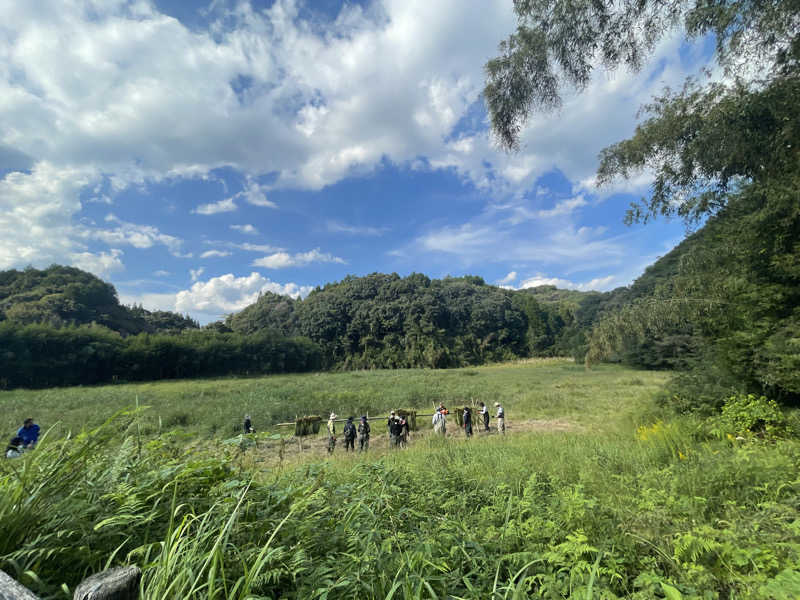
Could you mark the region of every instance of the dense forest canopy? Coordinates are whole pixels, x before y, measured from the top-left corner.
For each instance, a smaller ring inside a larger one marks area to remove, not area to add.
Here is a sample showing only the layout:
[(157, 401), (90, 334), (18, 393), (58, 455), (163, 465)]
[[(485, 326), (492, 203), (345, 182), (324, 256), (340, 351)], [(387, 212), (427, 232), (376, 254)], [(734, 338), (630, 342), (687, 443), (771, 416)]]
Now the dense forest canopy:
[(169, 333), (199, 328), (199, 324), (189, 317), (166, 311), (148, 311), (141, 307), (120, 305), (115, 287), (91, 274), (73, 267), (53, 265), (45, 270), (27, 268), (21, 271), (15, 270), (0, 271), (0, 321), (8, 321), (19, 324), (43, 323), (55, 326), (98, 324), (124, 335), (143, 333)]
[[(583, 360), (594, 323), (602, 316), (636, 299), (674, 275), (677, 249), (646, 271), (633, 286), (605, 293), (560, 290), (550, 285), (515, 291), (487, 284), (477, 276), (453, 277), (438, 280), (416, 273), (406, 276), (375, 273), (362, 277), (352, 276), (316, 289), (305, 300), (264, 292), (255, 303), (221, 321), (200, 328), (190, 318), (173, 313), (119, 305), (114, 287), (90, 274), (67, 266), (2, 272), (0, 338), (0, 384), (4, 387), (31, 387), (215, 375), (269, 373), (325, 368), (342, 369), (423, 367), (444, 368), (535, 356), (570, 356)], [(640, 344), (610, 358), (652, 368), (670, 368), (676, 366), (676, 349), (667, 341)]]

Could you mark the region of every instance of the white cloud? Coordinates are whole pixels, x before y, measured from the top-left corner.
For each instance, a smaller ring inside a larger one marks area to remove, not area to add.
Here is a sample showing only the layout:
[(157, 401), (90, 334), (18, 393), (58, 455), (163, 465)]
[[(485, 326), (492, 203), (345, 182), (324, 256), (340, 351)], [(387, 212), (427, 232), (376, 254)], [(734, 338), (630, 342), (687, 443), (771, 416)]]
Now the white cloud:
[(158, 270), (154, 272), (154, 275), (158, 277), (166, 277), (170, 275), (170, 272), (165, 270)]
[(92, 273), (102, 278), (107, 278), (112, 274), (124, 270), (124, 266), (120, 258), (122, 251), (117, 249), (113, 249), (108, 252), (102, 252), (95, 254), (88, 252), (73, 253), (71, 256), (72, 261), (72, 265), (79, 268)]
[(260, 207), (277, 208), (277, 205), (273, 202), (267, 199), (266, 194), (266, 186), (263, 186), (251, 180), (246, 183), (245, 189), (236, 196), (246, 199), (244, 200), (252, 205)]
[(196, 269), (190, 269), (190, 273), (191, 281), (194, 282), (198, 281), (198, 280), (202, 275), (205, 271), (205, 267), (200, 267)]
[(511, 271), (502, 279), (498, 280), (498, 284), (502, 285), (506, 285), (510, 284), (517, 279), (518, 275), (516, 271)]
[(257, 252), (279, 252), (284, 250), (279, 247), (275, 247), (270, 245), (260, 244), (242, 243), (244, 244), (235, 244), (234, 246), (238, 248), (246, 251)]
[(181, 239), (170, 235), (161, 233), (157, 227), (146, 225), (135, 224), (123, 221), (111, 213), (105, 217), (105, 222), (117, 225), (112, 229), (96, 229), (84, 228), (80, 230), (80, 235), (88, 239), (99, 240), (111, 245), (129, 245), (139, 249), (146, 249), (158, 245), (164, 245), (174, 257), (188, 257), (192, 256), (181, 252), (183, 243)]
[(73, 219), (81, 207), (80, 190), (96, 180), (96, 173), (91, 169), (67, 167), (57, 167), (49, 163), (38, 163), (29, 173), (16, 172), (8, 173), (0, 182), (0, 269), (28, 266), (45, 267), (52, 263), (64, 263), (73, 253), (82, 254), (87, 248), (75, 231)]
[(576, 210), (587, 205), (587, 202), (581, 194), (576, 197), (560, 201), (551, 209), (541, 209), (536, 213), (539, 218), (550, 218), (568, 215), (572, 214)]
[(231, 252), (218, 250), (209, 250), (200, 254), (200, 258), (222, 257), (226, 257), (231, 255)]
[(345, 260), (327, 253), (322, 253), (318, 248), (302, 253), (290, 254), (286, 252), (278, 252), (253, 261), (252, 266), (258, 266), (273, 269), (304, 266), (314, 262), (346, 264)]
[(385, 227), (359, 226), (348, 225), (335, 221), (328, 221), (326, 224), (327, 230), (332, 233), (341, 233), (353, 235), (368, 236), (380, 236), (389, 229)]
[[(228, 11), (229, 3), (212, 3), (209, 13), (215, 21), (208, 27), (186, 25), (159, 12), (155, 3), (146, 1), (41, 0), (36, 2), (5, 2), (0, 9), (6, 28), (0, 31), (0, 156), (10, 156), (14, 167), (32, 171), (7, 174), (0, 185), (0, 225), (8, 238), (0, 241), (0, 266), (43, 265), (89, 251), (87, 240), (143, 248), (162, 243), (178, 256), (180, 240), (135, 226), (91, 233), (86, 225), (77, 230), (73, 220), (81, 208), (81, 191), (95, 186), (101, 172), (111, 187), (89, 196), (103, 202), (117, 201), (120, 190), (169, 179), (206, 177), (213, 169), (228, 168), (243, 175), (244, 189), (230, 198), (199, 206), (192, 212), (205, 215), (234, 211), (241, 200), (254, 206), (275, 208), (267, 193), (276, 188), (320, 189), (350, 176), (365, 174), (387, 162), (415, 168), (450, 169), (497, 198), (520, 198), (542, 173), (557, 168), (579, 189), (591, 190), (598, 149), (633, 132), (637, 107), (665, 85), (677, 86), (704, 58), (682, 65), (678, 35), (660, 44), (650, 65), (640, 75), (599, 73), (583, 94), (568, 95), (559, 114), (535, 115), (523, 132), (521, 153), (510, 155), (495, 150), (483, 123), (467, 123), (484, 81), (483, 65), (516, 24), (509, 0), (486, 0), (465, 4), (459, 0), (376, 0), (367, 6), (345, 3), (334, 23), (308, 23), (295, 0), (277, 0), (267, 9), (257, 10), (244, 0)], [(429, 251), (449, 252), (460, 239), (466, 243), (465, 261), (490, 248), (495, 226), (477, 222), (442, 228), (423, 237)], [(508, 218), (559, 218), (579, 205), (560, 207), (522, 206)], [(285, 265), (315, 262), (272, 248), (262, 261)], [(552, 254), (545, 243), (524, 241), (511, 255)], [(375, 228), (341, 226), (339, 233), (379, 235)], [(613, 251), (614, 241), (595, 239), (593, 250)], [(505, 243), (516, 243), (519, 237), (500, 231)], [(562, 257), (587, 255), (575, 249)]]
[[(174, 302), (172, 310), (195, 315), (206, 322), (230, 313), (238, 311), (255, 302), (259, 294), (267, 291), (296, 298), (305, 296), (312, 291), (313, 287), (287, 283), (281, 284), (264, 277), (258, 273), (254, 272), (246, 277), (236, 277), (233, 273), (211, 278), (207, 281), (194, 283), (189, 290), (183, 290), (173, 296)], [(211, 316), (213, 319), (202, 319), (202, 315)]]
[(220, 213), (236, 211), (238, 207), (236, 205), (232, 197), (214, 203), (202, 204), (192, 211), (194, 214), (211, 215)]
[(594, 278), (585, 282), (577, 283), (562, 278), (550, 277), (540, 274), (538, 274), (522, 281), (517, 289), (523, 289), (536, 287), (544, 285), (550, 285), (565, 289), (570, 289), (582, 291), (606, 291), (616, 287), (617, 276), (610, 275)]
[(253, 225), (249, 224), (245, 224), (243, 225), (231, 225), (230, 229), (241, 232), (241, 233), (249, 235), (257, 235), (259, 232)]

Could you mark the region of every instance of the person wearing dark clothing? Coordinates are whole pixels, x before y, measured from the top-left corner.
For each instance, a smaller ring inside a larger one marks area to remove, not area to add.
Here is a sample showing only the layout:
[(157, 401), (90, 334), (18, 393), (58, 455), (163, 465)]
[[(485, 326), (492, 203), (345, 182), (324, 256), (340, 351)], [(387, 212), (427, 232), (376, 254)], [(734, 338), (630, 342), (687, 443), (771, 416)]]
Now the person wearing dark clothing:
[(252, 426), (250, 415), (245, 415), (244, 419), (243, 428), (244, 433), (254, 433), (255, 431), (253, 427)]
[(471, 409), (468, 407), (464, 407), (463, 414), (463, 424), (465, 432), (466, 437), (469, 438), (472, 436), (472, 420)]
[(32, 418), (26, 418), (23, 425), (17, 432), (17, 437), (21, 438), (23, 442), (23, 446), (26, 448), (30, 448), (34, 447), (38, 440), (40, 428), (39, 425), (35, 424)]
[(24, 445), (23, 440), (19, 436), (15, 436), (10, 442), (6, 450), (5, 457), (8, 458), (16, 458), (22, 455)]
[(392, 424), (396, 417), (396, 415), (395, 411), (391, 411), (391, 412), (387, 420), (387, 428), (391, 436), (391, 434)]
[(353, 417), (349, 416), (345, 424), (343, 429), (343, 433), (345, 440), (345, 451), (349, 450), (354, 451), (354, 445), (357, 432), (355, 426), (353, 422)]
[(406, 447), (408, 441), (409, 431), (409, 427), (407, 419), (401, 415), (399, 418), (400, 422), (400, 426), (399, 445), (402, 447)]
[(479, 413), (482, 417), (483, 422), (484, 430), (488, 432), (490, 430), (489, 426), (489, 422), (490, 416), (488, 407), (486, 406), (484, 402), (480, 402), (481, 407)]
[(399, 447), (400, 443), (400, 439), (403, 431), (403, 426), (399, 417), (396, 417), (390, 424), (390, 446), (395, 448)]
[(366, 416), (362, 416), (358, 428), (358, 432), (360, 448), (360, 452), (368, 450), (369, 444), (370, 431), (370, 427), (368, 422)]

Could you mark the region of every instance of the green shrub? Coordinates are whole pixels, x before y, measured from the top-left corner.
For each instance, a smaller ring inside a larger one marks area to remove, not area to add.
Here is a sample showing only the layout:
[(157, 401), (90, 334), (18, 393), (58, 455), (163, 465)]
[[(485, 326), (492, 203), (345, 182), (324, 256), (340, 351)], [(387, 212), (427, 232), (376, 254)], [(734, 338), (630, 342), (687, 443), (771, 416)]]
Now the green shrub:
[(730, 396), (723, 404), (720, 415), (712, 418), (712, 432), (721, 438), (728, 436), (751, 437), (755, 436), (769, 439), (782, 436), (787, 433), (787, 419), (775, 401), (762, 396), (758, 397), (752, 394)]

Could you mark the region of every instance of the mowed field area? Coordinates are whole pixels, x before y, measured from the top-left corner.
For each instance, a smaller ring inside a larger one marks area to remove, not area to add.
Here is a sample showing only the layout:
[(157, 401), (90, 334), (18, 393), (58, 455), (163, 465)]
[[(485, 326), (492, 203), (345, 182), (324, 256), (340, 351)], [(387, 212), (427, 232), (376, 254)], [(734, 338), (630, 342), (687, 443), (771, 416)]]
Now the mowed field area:
[[(0, 566), (45, 598), (68, 598), (80, 579), (111, 565), (135, 564), (143, 568), (141, 599), (447, 599), (495, 600), (518, 598), (787, 600), (800, 597), (800, 444), (789, 430), (779, 437), (735, 436), (698, 417), (675, 415), (661, 405), (666, 373), (641, 372), (609, 364), (587, 370), (571, 361), (554, 359), (445, 371), (372, 371), (0, 393), (5, 427), (9, 434), (29, 414), (51, 431), (38, 448), (17, 459), (0, 461)], [(427, 409), (440, 400), (453, 409), (474, 399), (506, 406), (509, 434), (480, 434), (467, 441), (452, 422), (448, 437), (434, 436), (426, 419), (406, 450), (388, 450), (384, 422), (374, 421), (375, 440), (367, 454), (345, 454), (341, 445), (328, 457), (321, 435), (300, 451), (289, 430), (278, 431), (273, 424), (302, 414), (384, 414), (393, 407)], [(242, 443), (234, 431), (246, 410), (259, 428), (256, 445)], [(135, 406), (137, 397), (141, 410), (110, 416)]]
[(532, 419), (560, 419), (582, 426), (608, 428), (621, 420), (638, 414), (668, 378), (665, 372), (634, 371), (617, 365), (599, 365), (589, 370), (569, 359), (555, 358), (453, 370), (385, 370), (200, 380), (185, 380), (150, 383), (0, 392), (0, 431), (9, 437), (29, 415), (45, 429), (54, 427), (53, 434), (76, 433), (86, 427), (96, 427), (118, 411), (146, 405), (140, 421), (146, 434), (178, 428), (207, 437), (229, 437), (240, 430), (244, 414), (250, 414), (257, 431), (272, 430), (275, 423), (294, 421), (297, 416), (318, 415), (325, 417), (333, 410), (340, 416), (385, 415), (394, 408), (414, 409), (428, 413), (441, 401), (450, 409), (481, 401), (492, 407), (497, 400), (505, 407), (510, 425)]

